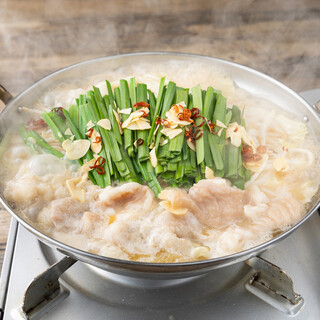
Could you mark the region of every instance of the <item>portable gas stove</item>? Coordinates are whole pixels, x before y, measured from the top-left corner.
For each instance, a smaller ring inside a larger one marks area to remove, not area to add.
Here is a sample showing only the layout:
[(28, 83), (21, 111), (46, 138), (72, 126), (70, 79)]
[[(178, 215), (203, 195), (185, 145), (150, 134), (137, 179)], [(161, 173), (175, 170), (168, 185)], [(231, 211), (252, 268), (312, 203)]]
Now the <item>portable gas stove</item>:
[[(37, 319), (53, 320), (66, 319), (70, 320), (93, 319), (97, 320), (108, 319), (116, 320), (121, 319), (155, 319), (182, 320), (195, 319), (282, 320), (291, 316), (298, 320), (320, 320), (320, 280), (319, 276), (320, 264), (320, 216), (316, 213), (290, 236), (275, 247), (262, 254), (260, 258), (252, 258), (246, 262), (215, 270), (204, 275), (191, 278), (171, 280), (154, 280), (131, 278), (110, 273), (78, 261), (59, 277), (61, 286), (56, 282), (41, 276), (36, 283), (31, 284), (31, 288), (42, 288), (37, 291), (27, 290), (32, 280), (49, 267), (59, 261), (57, 268), (63, 263), (68, 263), (68, 259), (40, 242), (29, 232), (12, 219), (0, 284), (0, 320)], [(302, 94), (310, 103), (314, 103), (320, 98), (320, 90), (314, 90)], [(33, 304), (37, 296), (42, 296), (41, 303)], [(58, 285), (55, 291), (47, 289)]]

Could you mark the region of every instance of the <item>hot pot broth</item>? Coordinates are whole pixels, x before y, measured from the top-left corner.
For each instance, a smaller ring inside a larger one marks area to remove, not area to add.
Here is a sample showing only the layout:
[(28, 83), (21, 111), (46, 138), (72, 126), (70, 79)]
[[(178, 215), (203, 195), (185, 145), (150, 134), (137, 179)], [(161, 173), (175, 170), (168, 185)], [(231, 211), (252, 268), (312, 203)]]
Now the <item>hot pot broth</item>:
[[(94, 253), (120, 259), (153, 262), (180, 262), (224, 256), (250, 248), (269, 240), (276, 234), (289, 228), (300, 220), (305, 215), (306, 207), (318, 189), (319, 179), (318, 147), (304, 122), (264, 98), (255, 96), (236, 86), (230, 77), (215, 69), (210, 69), (205, 65), (173, 61), (156, 65), (142, 64), (86, 79), (80, 88), (74, 84), (64, 84), (46, 93), (33, 110), (23, 109), (29, 119), (39, 119), (42, 112), (58, 107), (68, 108), (80, 94), (86, 94), (89, 83), (99, 87), (102, 95), (108, 93), (103, 79), (109, 79), (114, 89), (119, 85), (119, 80), (134, 75), (137, 83), (146, 83), (157, 97), (161, 76), (181, 87), (190, 89), (198, 84), (205, 90), (209, 85), (221, 91), (227, 102), (227, 111), (235, 104), (243, 111), (247, 138), (254, 145), (255, 153), (260, 155), (259, 161), (248, 161), (246, 165), (251, 172), (251, 179), (246, 182), (244, 191), (232, 185), (229, 180), (215, 176), (214, 171), (206, 170), (200, 181), (189, 187), (171, 188), (166, 184), (161, 185), (163, 190), (157, 198), (147, 184), (114, 181), (111, 187), (101, 188), (93, 184), (88, 178), (84, 179), (84, 171), (76, 161), (70, 162), (67, 157), (61, 158), (45, 153), (38, 154), (25, 144), (17, 131), (10, 131), (3, 140), (6, 147), (1, 159), (1, 187), (7, 200), (14, 203), (16, 211), (39, 230), (64, 243)], [(66, 150), (49, 129), (35, 124), (35, 131), (58, 151), (64, 154)], [(228, 144), (233, 139), (232, 132), (227, 139)], [(246, 157), (246, 150), (242, 150), (242, 158)], [(234, 127), (233, 132), (237, 132), (240, 128)], [(165, 182), (158, 176), (160, 184)], [(83, 190), (80, 196), (77, 189)], [(219, 130), (228, 130), (219, 126)], [(164, 139), (171, 140), (163, 135)]]

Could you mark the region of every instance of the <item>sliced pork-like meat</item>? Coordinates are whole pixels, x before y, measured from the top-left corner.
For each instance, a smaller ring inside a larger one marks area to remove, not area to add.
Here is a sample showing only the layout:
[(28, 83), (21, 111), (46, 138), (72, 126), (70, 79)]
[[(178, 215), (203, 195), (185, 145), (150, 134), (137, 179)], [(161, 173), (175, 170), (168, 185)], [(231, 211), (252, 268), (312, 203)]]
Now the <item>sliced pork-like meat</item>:
[(190, 198), (190, 196), (185, 192), (181, 190), (177, 189), (167, 189), (165, 190), (164, 190), (160, 193), (159, 198), (164, 201), (159, 202), (161, 206), (170, 212), (176, 215), (183, 215), (190, 211), (193, 212), (198, 211), (199, 209), (196, 204), (194, 200)]
[(298, 201), (291, 196), (281, 199), (275, 200), (271, 202), (267, 211), (267, 215), (274, 223), (274, 227), (277, 229), (282, 229), (286, 228), (290, 225), (294, 224), (300, 220), (302, 216), (301, 210), (301, 206)]
[(245, 196), (244, 200), (245, 204), (253, 205), (254, 206), (268, 202), (269, 200), (265, 193), (261, 191), (261, 189), (256, 185), (251, 185), (250, 187), (246, 188), (245, 192)]
[(93, 212), (87, 211), (86, 213), (85, 211), (79, 223), (79, 232), (82, 233), (90, 235), (90, 234), (100, 230), (101, 229), (105, 229), (108, 225), (114, 218), (112, 215), (108, 216), (104, 214), (100, 214)]
[(141, 185), (137, 183), (131, 182), (133, 183), (127, 183), (117, 187), (108, 187), (104, 189), (99, 196), (99, 199), (95, 202), (93, 207), (93, 211), (102, 212), (108, 209), (112, 209), (110, 211), (114, 211), (118, 213), (121, 213), (129, 211), (132, 212), (139, 212), (144, 213), (149, 211), (153, 204), (154, 195), (150, 189), (146, 186)]
[(44, 208), (39, 212), (37, 220), (44, 227), (50, 229), (50, 227), (54, 227), (57, 230), (65, 230), (65, 231), (73, 229), (73, 230), (77, 229), (80, 217), (82, 216), (83, 212), (87, 210), (87, 204), (78, 201), (71, 197), (61, 198), (62, 199), (53, 200), (48, 206)]
[(240, 221), (244, 218), (244, 191), (241, 190), (235, 187), (231, 187), (230, 183), (226, 179), (217, 178), (211, 179), (201, 180), (190, 189), (189, 192), (190, 197), (196, 202), (199, 209), (194, 211), (193, 213), (202, 224), (208, 227), (221, 228)]

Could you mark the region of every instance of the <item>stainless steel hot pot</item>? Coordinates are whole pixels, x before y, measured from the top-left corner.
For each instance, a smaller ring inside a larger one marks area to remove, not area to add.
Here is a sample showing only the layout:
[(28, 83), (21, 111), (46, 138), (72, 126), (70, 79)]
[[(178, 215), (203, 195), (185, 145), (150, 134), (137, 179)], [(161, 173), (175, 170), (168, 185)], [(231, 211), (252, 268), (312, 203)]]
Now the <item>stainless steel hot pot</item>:
[[(124, 54), (96, 59), (80, 63), (55, 72), (45, 77), (14, 98), (0, 85), (0, 99), (7, 105), (0, 115), (0, 141), (12, 122), (21, 121), (21, 114), (18, 107), (25, 106), (31, 106), (47, 91), (65, 82), (97, 75), (103, 70), (114, 70), (142, 61), (140, 60), (156, 63), (160, 61), (177, 60), (181, 61), (206, 63), (224, 70), (236, 83), (240, 87), (254, 94), (266, 97), (277, 105), (294, 113), (307, 122), (316, 139), (320, 142), (320, 119), (317, 111), (296, 93), (281, 83), (268, 76), (250, 68), (234, 63), (210, 57), (178, 53), (147, 52), (143, 53)], [(130, 276), (165, 277), (171, 277), (175, 278), (192, 276), (202, 274), (214, 269), (228, 266), (251, 258), (260, 254), (288, 236), (306, 221), (318, 208), (320, 199), (317, 195), (312, 202), (305, 217), (297, 224), (290, 229), (267, 242), (253, 248), (235, 254), (213, 259), (182, 263), (145, 263), (120, 260), (97, 255), (74, 248), (49, 237), (36, 229), (17, 214), (3, 196), (4, 191), (0, 190), (0, 199), (6, 209), (25, 227), (41, 241), (68, 256), (108, 271)]]

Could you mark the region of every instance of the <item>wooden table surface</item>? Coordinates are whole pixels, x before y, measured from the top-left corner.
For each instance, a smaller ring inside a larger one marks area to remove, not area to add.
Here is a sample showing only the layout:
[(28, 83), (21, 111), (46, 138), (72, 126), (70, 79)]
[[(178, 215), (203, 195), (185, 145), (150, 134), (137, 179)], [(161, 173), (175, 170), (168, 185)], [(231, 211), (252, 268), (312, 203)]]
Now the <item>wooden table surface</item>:
[[(206, 0), (184, 0), (106, 1), (82, 0), (78, 1), (64, 0), (11, 0), (0, 2), (0, 83), (13, 93), (17, 94), (42, 77), (58, 69), (87, 59), (120, 53), (147, 51), (171, 51), (203, 54), (229, 60), (255, 68), (283, 82), (294, 90), (299, 91), (320, 88), (320, 0), (273, 0), (265, 1), (245, 0), (241, 1), (233, 0), (210, 1)], [(0, 269), (2, 264), (10, 218), (9, 214), (0, 207)]]

